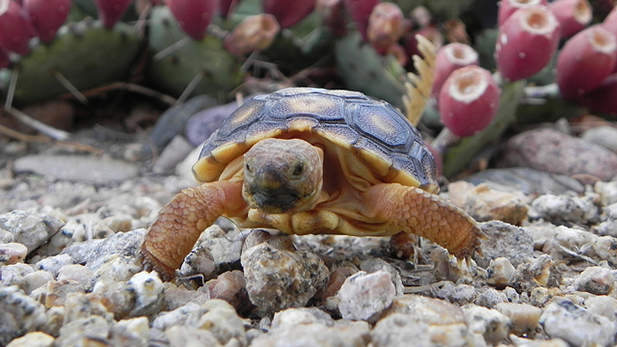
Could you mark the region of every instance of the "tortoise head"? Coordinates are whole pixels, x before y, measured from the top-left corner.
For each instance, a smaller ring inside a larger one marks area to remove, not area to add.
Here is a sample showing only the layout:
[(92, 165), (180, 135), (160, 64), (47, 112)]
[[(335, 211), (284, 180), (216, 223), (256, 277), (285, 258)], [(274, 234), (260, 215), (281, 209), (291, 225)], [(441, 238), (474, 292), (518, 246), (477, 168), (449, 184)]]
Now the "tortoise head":
[(262, 140), (254, 145), (244, 156), (244, 173), (243, 196), (251, 208), (256, 208), (267, 213), (295, 213), (310, 210), (316, 205), (320, 197), (323, 179), (323, 151), (305, 141), (297, 139), (270, 139)]

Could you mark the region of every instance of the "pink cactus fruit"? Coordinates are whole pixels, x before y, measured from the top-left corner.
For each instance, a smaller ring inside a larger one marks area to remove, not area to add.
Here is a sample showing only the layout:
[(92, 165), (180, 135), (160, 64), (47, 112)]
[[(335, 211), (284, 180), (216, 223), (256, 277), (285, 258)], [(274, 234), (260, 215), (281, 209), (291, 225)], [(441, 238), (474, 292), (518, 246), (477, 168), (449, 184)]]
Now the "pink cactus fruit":
[(227, 18), (233, 11), (235, 7), (240, 1), (241, 0), (219, 0), (219, 11), (220, 15), (224, 18)]
[(438, 48), (442, 47), (444, 43), (444, 37), (439, 30), (433, 27), (425, 27), (411, 32), (405, 35), (404, 42), (404, 48), (409, 58), (415, 55), (421, 55), (418, 49), (418, 44), (417, 40), (415, 36), (420, 35), (426, 38)]
[(201, 40), (205, 37), (207, 28), (211, 21), (214, 14), (217, 9), (217, 0), (168, 0), (167, 3), (170, 10), (177, 21), (179, 26), (187, 35), (196, 40)]
[(357, 29), (361, 34), (364, 40), (368, 42), (367, 30), (370, 16), (374, 7), (381, 2), (379, 0), (344, 0), (344, 3), (347, 10), (351, 15), (354, 22), (356, 23)]
[(537, 5), (547, 5), (548, 1), (546, 0), (502, 0), (497, 4), (499, 5), (498, 14), (498, 25), (500, 26), (515, 12), (520, 9), (528, 6)]
[(265, 13), (273, 15), (275, 17), (282, 28), (289, 28), (303, 19), (314, 10), (315, 4), (315, 0), (297, 0), (293, 1), (287, 0), (263, 0), (263, 9)]
[(0, 46), (9, 51), (11, 51), (21, 55), (26, 55), (30, 52), (29, 43), (30, 39), (35, 35), (34, 30), (26, 17), (22, 8), (17, 2), (9, 0), (0, 0)]
[(617, 37), (617, 6), (615, 6), (612, 10), (607, 16), (604, 20), (601, 25), (607, 30)]
[(600, 86), (613, 70), (615, 66), (617, 58), (617, 43), (614, 35), (599, 25), (594, 25), (578, 33), (568, 40), (562, 49), (557, 59), (556, 72), (556, 79), (561, 94), (564, 98), (573, 99), (578, 97)]
[(369, 18), (367, 33), (368, 41), (378, 53), (383, 54), (388, 50), (390, 46), (396, 44), (406, 30), (406, 22), (402, 12), (397, 4), (385, 2), (377, 4), (374, 8)]
[(41, 40), (46, 43), (51, 42), (54, 38), (58, 29), (64, 24), (69, 14), (72, 1), (70, 0), (23, 0), (23, 6), (28, 14), (31, 23)]
[(267, 49), (272, 43), (280, 30), (280, 27), (275, 17), (269, 14), (259, 14), (257, 15), (247, 16), (225, 39), (223, 43), (226, 50), (234, 54), (241, 55), (261, 50)]
[(565, 38), (573, 35), (585, 28), (592, 21), (592, 9), (587, 0), (559, 0), (552, 2), (549, 6), (549, 8), (560, 24), (561, 28), (561, 36)]
[(95, 4), (99, 13), (99, 17), (103, 23), (106, 28), (112, 28), (125, 12), (132, 0), (95, 0)]
[(436, 60), (436, 65), (435, 78), (432, 91), (433, 98), (437, 99), (442, 86), (451, 73), (460, 68), (471, 65), (478, 65), (478, 53), (473, 48), (468, 45), (460, 43), (451, 43), (442, 47), (437, 51)]
[(617, 116), (617, 74), (612, 74), (604, 80), (600, 86), (587, 93), (582, 95), (576, 102), (596, 112), (602, 112)]
[(536, 5), (523, 8), (517, 11), (500, 27), (497, 41), (495, 54), (498, 68), (503, 77), (511, 81), (519, 80), (531, 76), (545, 67), (557, 49), (560, 36), (560, 26), (555, 17), (546, 6)]
[(492, 78), (490, 72), (478, 66), (472, 65), (455, 70), (447, 79), (440, 92), (438, 103), (442, 121), (447, 128), (457, 136), (466, 137), (484, 129), (491, 121), (494, 117), (498, 109), (500, 90)]
[(345, 17), (346, 16), (343, 0), (316, 0), (315, 11), (320, 14), (324, 25), (329, 28), (332, 33), (337, 37), (344, 36), (347, 32)]

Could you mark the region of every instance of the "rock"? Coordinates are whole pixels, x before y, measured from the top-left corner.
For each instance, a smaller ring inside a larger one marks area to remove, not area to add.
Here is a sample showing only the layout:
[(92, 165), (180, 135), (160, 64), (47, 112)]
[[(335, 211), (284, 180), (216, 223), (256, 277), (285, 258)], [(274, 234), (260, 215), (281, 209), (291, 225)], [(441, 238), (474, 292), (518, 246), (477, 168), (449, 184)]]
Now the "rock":
[(20, 243), (2, 243), (0, 246), (0, 266), (3, 266), (15, 264), (19, 262), (23, 262), (29, 252), (26, 246)]
[(540, 322), (544, 328), (545, 333), (552, 338), (560, 338), (566, 341), (572, 346), (586, 346), (592, 344), (600, 346), (608, 346), (613, 344), (617, 330), (617, 326), (606, 317), (591, 313), (582, 307), (574, 304), (569, 300), (561, 298), (555, 298), (544, 310), (540, 318)]
[(548, 255), (544, 254), (534, 259), (528, 259), (528, 261), (518, 266), (516, 270), (516, 275), (513, 281), (512, 286), (520, 292), (529, 292), (535, 288), (540, 286), (545, 287), (558, 287), (561, 281), (561, 274), (558, 269), (555, 268), (555, 261)]
[(69, 322), (88, 318), (94, 315), (105, 318), (110, 323), (113, 319), (113, 314), (108, 309), (108, 304), (104, 297), (96, 294), (74, 292), (76, 293), (68, 293), (64, 302), (65, 313), (64, 318), (64, 322), (65, 324)]
[(490, 261), (489, 265), (486, 270), (487, 283), (492, 285), (498, 288), (503, 288), (511, 284), (516, 274), (516, 269), (510, 262), (507, 258), (500, 257)]
[(486, 287), (481, 289), (480, 289), (477, 297), (474, 303), (478, 305), (490, 308), (494, 308), (497, 304), (501, 303), (508, 302), (508, 298), (504, 292), (490, 287)]
[(594, 201), (594, 197), (587, 196), (583, 197), (560, 195), (559, 196), (547, 194), (539, 197), (533, 201), (531, 205), (535, 214), (540, 218), (555, 224), (562, 224), (569, 225), (573, 224), (584, 225), (590, 224), (599, 221), (599, 210)]
[(603, 236), (594, 238), (587, 244), (581, 248), (580, 253), (591, 256), (597, 258), (598, 261), (602, 260), (606, 260), (612, 266), (617, 266), (617, 238), (609, 236)]
[(527, 219), (528, 206), (522, 198), (514, 194), (489, 188), (487, 184), (481, 184), (477, 186), (464, 181), (459, 181), (448, 184), (448, 190), (449, 196), (456, 205), (462, 208), (478, 222), (484, 222), (494, 220), (498, 220), (515, 225), (521, 225), (523, 221)]
[(325, 299), (335, 296), (338, 292), (346, 279), (358, 271), (355, 267), (347, 266), (341, 266), (332, 271), (329, 278), (328, 283), (326, 287), (319, 295), (320, 298)]
[(514, 346), (535, 347), (571, 347), (568, 343), (561, 339), (557, 338), (558, 339), (540, 340), (533, 340), (522, 338), (512, 335), (510, 337)]
[(288, 329), (297, 325), (306, 325), (314, 323), (318, 323), (327, 326), (332, 326), (336, 323), (329, 314), (315, 307), (309, 308), (292, 308), (277, 312), (274, 315), (271, 326), (271, 330), (280, 329), (278, 330)]
[(584, 185), (574, 178), (564, 175), (552, 174), (545, 172), (536, 170), (526, 167), (513, 167), (509, 168), (488, 169), (478, 172), (464, 178), (464, 180), (475, 185), (483, 184), (487, 184), (489, 188), (516, 194), (522, 193), (526, 196), (536, 196), (546, 194), (563, 194), (569, 191), (573, 191), (579, 194), (584, 193)]
[(607, 206), (612, 204), (617, 203), (617, 181), (613, 181), (607, 182), (599, 181), (594, 184), (594, 191), (599, 194), (601, 199), (604, 206)]
[(481, 248), (484, 255), (482, 256), (476, 254), (473, 258), (481, 267), (485, 268), (489, 266), (491, 260), (501, 257), (507, 258), (511, 263), (515, 267), (531, 257), (533, 254), (533, 238), (531, 234), (523, 228), (518, 227), (499, 221), (492, 221), (478, 224), (482, 231), (487, 235), (487, 239), (481, 240)]
[[(433, 346), (454, 347), (465, 346), (467, 341), (471, 340), (471, 335), (465, 323), (445, 324), (438, 324), (434, 325), (428, 322), (416, 319), (416, 317), (400, 313), (394, 313), (378, 321), (371, 333), (371, 338), (372, 346), (377, 347), (400, 347), (412, 345), (417, 346)], [(433, 341), (439, 341), (437, 344)]]
[(53, 347), (54, 345), (55, 338), (49, 335), (42, 332), (31, 332), (19, 338), (13, 340), (5, 347), (30, 347), (34, 346), (39, 347)]
[(97, 315), (93, 315), (86, 318), (79, 319), (69, 322), (60, 329), (60, 334), (56, 341), (56, 345), (61, 346), (92, 346), (96, 345), (102, 341), (107, 341), (110, 330), (110, 323), (103, 317)]
[(398, 270), (384, 260), (380, 258), (370, 258), (365, 260), (360, 263), (360, 270), (364, 271), (368, 273), (373, 273), (381, 270), (386, 272), (390, 274), (391, 280), (395, 287), (395, 295), (399, 296), (403, 294), (403, 286), (401, 276)]
[(597, 314), (605, 317), (615, 323), (617, 322), (617, 299), (609, 296), (594, 296), (586, 299), (584, 305), (588, 312), (593, 314)]
[(11, 212), (0, 215), (0, 229), (3, 229), (13, 234), (13, 242), (20, 243), (27, 247), (29, 253), (41, 245), (54, 235), (65, 223), (51, 215), (40, 213), (32, 213), (24, 211), (16, 210)]
[(54, 277), (57, 276), (61, 268), (67, 265), (76, 263), (75, 261), (70, 255), (66, 254), (59, 254), (59, 255), (47, 257), (40, 260), (34, 264), (34, 268), (38, 270), (43, 270), (51, 272)]
[(524, 228), (533, 235), (535, 249), (540, 250), (551, 255), (553, 259), (558, 260), (571, 255), (571, 250), (579, 249), (593, 241), (597, 236), (590, 232), (578, 229), (561, 226), (556, 227), (551, 224), (542, 224), (540, 225), (531, 225)]
[(151, 315), (159, 312), (165, 307), (164, 292), (164, 287), (163, 283), (156, 272), (149, 272), (143, 271), (136, 274), (129, 280), (128, 284), (129, 286), (135, 294), (135, 304), (130, 313), (131, 316)]
[(138, 173), (138, 168), (136, 164), (104, 157), (69, 155), (32, 155), (19, 158), (14, 162), (13, 169), (15, 173), (21, 173), (32, 172), (36, 174), (55, 179), (99, 185), (107, 184), (110, 182), (120, 182), (135, 177)]
[(370, 339), (369, 334), (369, 325), (365, 322), (355, 322), (350, 324), (329, 326), (319, 323), (315, 323), (301, 324), (289, 327), (289, 329), (274, 329), (270, 333), (259, 336), (251, 342), (251, 347), (266, 347), (285, 346), (308, 347), (314, 346), (335, 347), (368, 347)]
[(243, 320), (237, 314), (234, 308), (225, 301), (213, 299), (208, 301), (200, 306), (200, 315), (196, 323), (196, 327), (212, 332), (213, 334), (222, 345), (227, 345), (234, 342), (240, 346), (246, 346), (247, 344)]
[(111, 313), (113, 313), (116, 319), (122, 319), (128, 317), (135, 304), (136, 298), (135, 300), (136, 294), (133, 288), (126, 281), (118, 282), (106, 280), (101, 280), (96, 282), (94, 287), (92, 293), (105, 298), (109, 304), (108, 308)]
[(270, 312), (292, 307), (304, 306), (315, 294), (319, 290), (325, 287), (330, 274), (328, 269), (320, 258), (314, 254), (306, 251), (293, 252), (276, 249), (267, 243), (263, 243), (242, 252), (241, 261), (244, 270), (248, 294), (252, 303), (263, 310)]
[(228, 230), (224, 230), (220, 225), (216, 224), (209, 227), (204, 230), (196, 244), (195, 249), (201, 248), (208, 249), (212, 256), (217, 269), (220, 272), (228, 271), (240, 268), (240, 258), (245, 235), (243, 235), (239, 229), (234, 227)]
[(30, 265), (22, 263), (16, 263), (18, 264), (9, 265), (0, 267), (0, 273), (1, 283), (6, 286), (15, 285), (21, 288), (23, 285), (25, 276), (35, 271)]
[(491, 345), (495, 345), (507, 338), (510, 332), (510, 319), (497, 310), (487, 308), (473, 305), (470, 305), (462, 308), (465, 315), (467, 324), (471, 332), (482, 334), (486, 342)]
[(515, 136), (508, 141), (497, 165), (501, 167), (515, 167), (519, 166), (530, 167), (540, 171), (570, 176), (577, 175), (591, 175), (606, 181), (612, 179), (617, 173), (617, 154), (597, 145), (578, 138), (571, 137), (551, 129), (535, 129)]
[(28, 296), (16, 286), (10, 286), (0, 285), (0, 345), (5, 345), (15, 338), (36, 330), (44, 323), (46, 319), (44, 307), (34, 299)]
[(152, 168), (152, 172), (159, 174), (171, 173), (179, 163), (193, 150), (194, 146), (187, 141), (183, 136), (178, 135), (174, 137), (157, 158)]
[(190, 326), (173, 326), (165, 331), (165, 335), (169, 341), (169, 347), (185, 347), (200, 346), (219, 347), (223, 347), (214, 335), (209, 331)]
[(44, 285), (53, 280), (53, 276), (50, 272), (42, 270), (38, 270), (31, 273), (26, 274), (23, 279), (23, 282), (21, 287), (24, 291), (24, 292), (29, 295), (36, 289)]
[(606, 295), (614, 288), (614, 280), (611, 269), (609, 269), (597, 266), (592, 266), (587, 268), (581, 273), (575, 277), (573, 285), (576, 290), (588, 292), (597, 295)]
[[(94, 273), (94, 277), (96, 281), (127, 281), (137, 273), (141, 271), (143, 267), (138, 257), (134, 256), (129, 256), (117, 254), (112, 254), (104, 259), (104, 263), (99, 266)], [(97, 263), (94, 263), (95, 268)]]
[(207, 290), (193, 290), (187, 289), (183, 287), (177, 287), (173, 284), (169, 282), (164, 283), (165, 289), (164, 298), (165, 296), (165, 304), (166, 310), (174, 310), (180, 307), (185, 305), (190, 302), (199, 304), (203, 304), (211, 298)]
[(73, 280), (78, 282), (82, 284), (86, 291), (91, 291), (94, 284), (94, 275), (92, 271), (88, 268), (82, 265), (78, 264), (69, 264), (62, 267), (58, 272), (57, 279), (58, 281), (69, 280)]
[(144, 346), (148, 345), (150, 328), (149, 327), (149, 322), (147, 317), (138, 317), (133, 319), (122, 320), (112, 325), (111, 330), (111, 339), (112, 345), (119, 346)]
[(464, 313), (459, 306), (446, 302), (446, 301), (419, 295), (413, 295), (408, 294), (394, 298), (389, 308), (385, 310), (383, 316), (385, 316), (397, 313), (401, 313), (409, 317), (413, 320), (425, 322), (430, 325), (435, 325), (444, 324), (444, 325), (465, 323), (465, 317)]
[(591, 143), (601, 146), (613, 152), (617, 152), (617, 128), (610, 126), (599, 126), (587, 130), (583, 132), (580, 136), (580, 138)]
[(199, 245), (192, 250), (185, 258), (180, 268), (181, 277), (201, 276), (204, 281), (208, 280), (216, 276), (217, 269), (212, 255), (209, 249)]
[(82, 284), (78, 282), (70, 280), (66, 280), (64, 281), (49, 281), (44, 285), (34, 290), (30, 295), (32, 297), (36, 299), (43, 304), (47, 309), (55, 306), (64, 306), (66, 298), (70, 293), (85, 293), (85, 291)]
[(511, 332), (519, 336), (525, 336), (534, 337), (537, 329), (539, 325), (539, 321), (542, 311), (540, 308), (527, 304), (522, 304), (503, 302), (495, 305), (495, 309), (510, 319), (511, 325)]
[(455, 284), (450, 281), (444, 281), (439, 288), (434, 290), (435, 297), (441, 298), (446, 300), (449, 302), (454, 303), (460, 306), (464, 305), (469, 304), (475, 301), (477, 294), (476, 288), (470, 285), (464, 284)]
[(337, 294), (339, 301), (338, 307), (343, 319), (358, 320), (375, 321), (379, 316), (383, 310), (390, 306), (396, 293), (395, 285), (392, 282), (390, 274), (384, 271), (380, 270), (376, 272), (368, 274), (363, 271), (358, 272), (348, 278), (343, 284), (338, 294)]
[[(197, 146), (201, 145), (206, 140), (219, 128), (224, 120), (241, 105), (236, 101), (225, 104), (208, 108), (195, 113), (188, 119), (185, 129), (185, 134), (192, 145)], [(244, 101), (245, 103), (253, 98), (246, 98)]]
[(253, 306), (249, 299), (246, 283), (243, 272), (237, 270), (226, 272), (220, 275), (215, 279), (207, 282), (205, 286), (209, 294), (210, 298), (223, 300), (227, 302), (235, 308), (237, 312), (244, 313), (253, 308)]

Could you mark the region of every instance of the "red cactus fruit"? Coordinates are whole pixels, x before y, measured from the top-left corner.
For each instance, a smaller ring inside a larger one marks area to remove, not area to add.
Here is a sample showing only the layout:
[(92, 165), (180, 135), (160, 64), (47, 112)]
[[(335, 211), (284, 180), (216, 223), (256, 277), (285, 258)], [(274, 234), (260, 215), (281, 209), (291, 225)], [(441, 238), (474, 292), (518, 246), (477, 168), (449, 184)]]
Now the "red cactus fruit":
[(32, 25), (36, 31), (40, 40), (46, 43), (51, 42), (54, 38), (58, 29), (64, 24), (69, 14), (72, 1), (70, 0), (23, 0), (23, 6), (29, 16)]
[(587, 26), (592, 21), (592, 9), (587, 0), (559, 0), (552, 2), (548, 7), (561, 25), (561, 37), (569, 37), (575, 34)]
[(383, 54), (388, 50), (390, 46), (395, 45), (405, 31), (405, 20), (401, 9), (395, 3), (379, 3), (374, 8), (370, 16), (367, 31), (367, 36), (368, 40), (378, 53)]
[(343, 0), (317, 0), (316, 3), (315, 9), (320, 15), (325, 26), (328, 27), (333, 34), (338, 37), (344, 36), (347, 32), (345, 20), (345, 12)]
[(617, 74), (612, 74), (604, 80), (600, 86), (587, 93), (582, 95), (576, 102), (596, 112), (602, 112), (617, 116)]
[(556, 79), (561, 94), (564, 98), (571, 99), (576, 98), (600, 86), (613, 70), (617, 60), (617, 43), (614, 35), (605, 29), (600, 25), (595, 25), (578, 33), (568, 40), (562, 49), (557, 59), (556, 72)]
[(522, 8), (517, 11), (500, 27), (495, 52), (498, 68), (503, 77), (511, 81), (519, 80), (530, 76), (544, 68), (556, 51), (560, 36), (560, 27), (558, 21), (546, 6), (535, 5)]
[(299, 22), (312, 12), (315, 6), (315, 0), (297, 0), (293, 1), (285, 0), (263, 0), (263, 9), (265, 13), (273, 15), (275, 17), (282, 28), (288, 28)]
[(421, 55), (417, 47), (418, 46), (418, 42), (415, 36), (418, 35), (424, 36), (426, 38), (438, 48), (442, 47), (444, 43), (444, 38), (440, 31), (433, 27), (426, 27), (411, 32), (405, 35), (404, 42), (404, 48), (409, 58), (415, 55)]
[(255, 51), (267, 49), (272, 43), (280, 30), (280, 27), (274, 16), (269, 14), (260, 14), (246, 17), (225, 39), (223, 43), (226, 50), (233, 54), (242, 55)]
[(498, 25), (500, 26), (515, 12), (519, 9), (529, 6), (536, 5), (547, 5), (548, 1), (546, 0), (502, 0), (499, 2), (498, 17)]
[(235, 7), (240, 1), (241, 0), (219, 0), (219, 11), (220, 15), (224, 18), (226, 18), (231, 14)]
[(443, 84), (453, 71), (466, 66), (473, 65), (478, 65), (478, 53), (473, 48), (468, 45), (460, 43), (451, 43), (442, 47), (437, 51), (436, 60), (436, 65), (435, 78), (432, 91), (432, 95), (436, 100), (438, 96)]
[(167, 0), (168, 7), (177, 21), (179, 26), (187, 35), (196, 40), (201, 40), (205, 37), (207, 28), (217, 8), (217, 0)]
[(34, 30), (27, 19), (23, 14), (23, 9), (17, 2), (8, 0), (0, 0), (0, 46), (10, 51), (23, 55), (29, 54), (29, 40), (34, 37)]
[(357, 29), (361, 34), (364, 40), (368, 42), (367, 30), (370, 16), (374, 7), (381, 2), (378, 0), (344, 0), (345, 7), (352, 17), (354, 22), (356, 23)]
[(444, 83), (439, 96), (439, 108), (442, 120), (445, 126), (455, 135), (463, 137), (472, 135), (477, 132), (482, 130), (491, 122), (497, 111), (499, 103), (499, 98), (500, 90), (492, 78), (491, 74), (486, 70), (478, 66), (471, 65), (459, 69), (453, 72)]
[(1, 47), (0, 50), (0, 69), (5, 68), (9, 66), (11, 62), (9, 58), (9, 53), (3, 49)]
[(103, 23), (106, 28), (112, 28), (125, 12), (132, 0), (95, 0), (95, 4), (99, 13), (99, 17)]

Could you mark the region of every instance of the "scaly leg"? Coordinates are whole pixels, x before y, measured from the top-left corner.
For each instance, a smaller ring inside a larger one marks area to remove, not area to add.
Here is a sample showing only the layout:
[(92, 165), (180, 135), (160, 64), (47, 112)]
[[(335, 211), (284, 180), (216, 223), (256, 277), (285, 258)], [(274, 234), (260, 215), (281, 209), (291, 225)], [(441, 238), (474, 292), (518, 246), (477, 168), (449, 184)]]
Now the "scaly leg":
[(379, 184), (372, 187), (365, 193), (365, 201), (368, 215), (373, 215), (380, 220), (391, 221), (395, 227), (408, 233), (412, 233), (426, 238), (440, 245), (446, 249), (460, 260), (470, 257), (480, 246), (480, 238), (484, 238), (484, 235), (478, 227), (475, 221), (461, 209), (437, 195), (432, 194), (415, 187), (406, 186), (395, 183)]
[(141, 248), (145, 268), (150, 268), (159, 272), (164, 281), (175, 277), (175, 271), (180, 265), (185, 257), (191, 250), (203, 230), (212, 224), (221, 215), (234, 216), (241, 214), (246, 210), (246, 204), (242, 196), (242, 182), (217, 181), (182, 190), (159, 212), (156, 220), (149, 229)]

